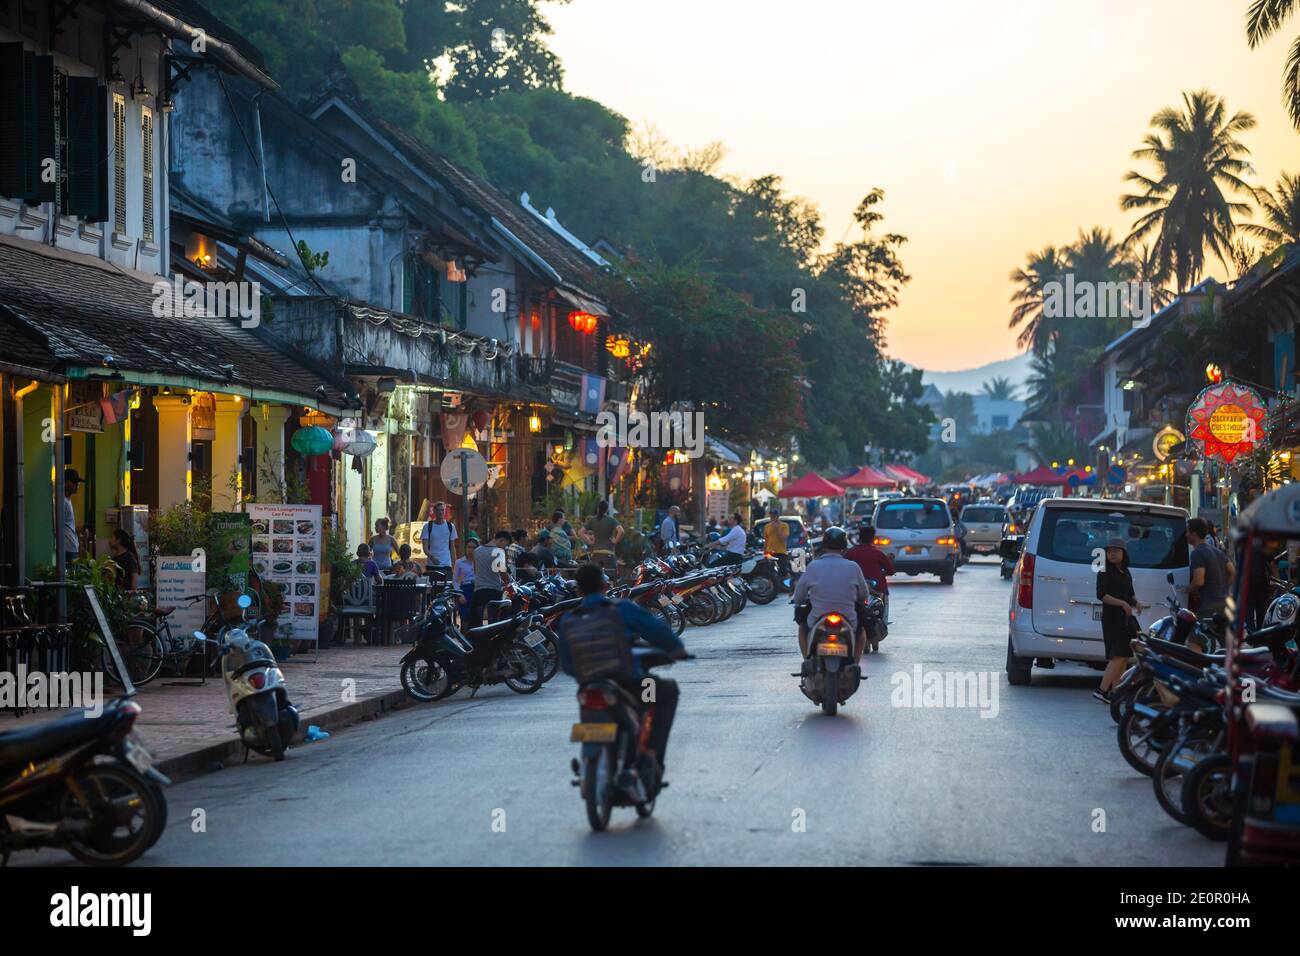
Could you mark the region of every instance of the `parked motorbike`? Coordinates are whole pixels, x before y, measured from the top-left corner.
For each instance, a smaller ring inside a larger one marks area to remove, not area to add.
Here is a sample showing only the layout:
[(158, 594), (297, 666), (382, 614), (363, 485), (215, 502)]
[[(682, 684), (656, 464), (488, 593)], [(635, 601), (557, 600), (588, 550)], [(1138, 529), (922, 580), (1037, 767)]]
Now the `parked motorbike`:
[(167, 805), (162, 786), (171, 782), (152, 765), (152, 758), (132, 731), (142, 708), (127, 698), (109, 702), (97, 718), (80, 712), (0, 735), (0, 866), (6, 865), (13, 851), (51, 847), (64, 849), (81, 862), (93, 865), (119, 866), (133, 862), (158, 840), (165, 828)]
[[(243, 621), (240, 626), (225, 629), (217, 638), (230, 712), (236, 715), (237, 731), (247, 753), (251, 750), (278, 761), (285, 760), (287, 746), (295, 739), (300, 725), (299, 711), (289, 700), (284, 676), (270, 648), (248, 632), (248, 621)], [(246, 593), (238, 598), (237, 605), (246, 613), (253, 600)], [(196, 640), (208, 640), (201, 632), (195, 632)]]
[(534, 647), (547, 639), (541, 629), (542, 615), (530, 612), (462, 631), (453, 622), (453, 608), (457, 595), (450, 591), (434, 599), (429, 610), (418, 622), (418, 639), (401, 661), (400, 680), (407, 695), (418, 701), (436, 701), (450, 696), (464, 686), (471, 687), (471, 697), (483, 686), (503, 683), (517, 694), (533, 694), (542, 686), (546, 665)]
[(834, 716), (839, 706), (857, 691), (861, 678), (860, 668), (852, 663), (855, 623), (837, 612), (829, 612), (809, 625), (809, 657), (804, 661), (799, 675), (801, 692), (829, 716)]
[[(639, 818), (648, 818), (654, 812), (657, 796), (668, 783), (661, 779), (657, 762), (646, 757), (645, 751), (655, 716), (654, 702), (643, 704), (637, 696), (617, 681), (601, 679), (583, 683), (578, 687), (579, 722), (572, 726), (570, 741), (581, 744), (580, 757), (572, 759), (573, 785), (579, 789), (585, 803), (588, 821), (593, 830), (602, 832), (608, 825), (613, 807), (633, 806)], [(657, 649), (639, 646), (631, 649), (643, 671), (673, 664), (673, 658)]]
[(772, 556), (760, 551), (748, 553), (740, 566), (742, 575), (747, 585), (749, 598), (759, 605), (767, 605), (775, 599), (780, 589), (780, 574), (777, 560)]

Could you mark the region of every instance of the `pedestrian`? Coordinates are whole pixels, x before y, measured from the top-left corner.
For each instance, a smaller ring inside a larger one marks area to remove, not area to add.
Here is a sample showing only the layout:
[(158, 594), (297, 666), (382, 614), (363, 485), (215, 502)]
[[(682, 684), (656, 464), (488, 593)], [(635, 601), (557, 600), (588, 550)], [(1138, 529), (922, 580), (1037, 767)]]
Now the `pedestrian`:
[(401, 544), (398, 549), (398, 560), (394, 562), (390, 570), (395, 575), (403, 578), (412, 577), (418, 577), (421, 571), (419, 564), (411, 559), (412, 550), (410, 544)]
[(141, 567), (140, 559), (134, 539), (128, 532), (121, 528), (116, 528), (109, 539), (109, 551), (111, 559), (117, 567), (116, 578), (118, 587), (123, 590), (134, 590), (136, 586)]
[(534, 559), (534, 566), (545, 569), (555, 569), (558, 565), (557, 557), (551, 546), (552, 535), (549, 530), (544, 529), (539, 533), (538, 540), (531, 553)]
[(1131, 653), (1130, 643), (1139, 633), (1138, 615), (1144, 610), (1137, 600), (1129, 567), (1129, 558), (1125, 542), (1117, 537), (1109, 540), (1106, 547), (1104, 568), (1097, 575), (1096, 594), (1102, 605), (1102, 628), (1105, 653), (1108, 661), (1099, 686), (1093, 693), (1094, 698), (1106, 703), (1110, 703), (1110, 690), (1122, 675)]
[(363, 575), (368, 578), (373, 578), (377, 577), (379, 573), (379, 569), (376, 563), (372, 558), (371, 549), (366, 543), (358, 545), (356, 552), (357, 560)]
[(385, 571), (391, 568), (393, 563), (393, 557), (397, 547), (396, 539), (389, 533), (390, 525), (389, 518), (378, 518), (375, 523), (375, 533), (371, 536), (369, 543), (374, 561), (381, 571)]
[(791, 578), (791, 568), (788, 550), (789, 526), (782, 518), (778, 503), (774, 499), (769, 512), (769, 519), (763, 530), (764, 534), (764, 551), (772, 555), (777, 563), (780, 583), (786, 583)]
[(75, 512), (71, 499), (76, 494), (78, 487), (84, 480), (74, 468), (64, 468), (64, 498), (62, 504), (61, 546), (64, 553), (65, 567), (69, 567), (78, 559), (80, 551), (80, 540), (77, 532)]
[(470, 627), (484, 623), (484, 610), (489, 603), (503, 599), (505, 585), (510, 581), (505, 555), (505, 550), (512, 540), (509, 531), (499, 530), (495, 534), (491, 543), (480, 544), (473, 554), (474, 576), (474, 588), (470, 604)]
[(509, 565), (513, 568), (517, 566), (519, 556), (527, 550), (526, 544), (527, 536), (527, 531), (521, 528), (517, 528), (511, 533), (512, 541), (507, 551), (507, 557)]
[(553, 513), (550, 525), (548, 529), (550, 533), (550, 547), (558, 562), (569, 563), (573, 562), (573, 541), (572, 528), (568, 523), (562, 510), (557, 509)]
[(587, 521), (583, 530), (583, 539), (590, 547), (590, 559), (608, 573), (613, 573), (616, 566), (615, 547), (625, 532), (620, 523), (609, 512), (610, 508), (607, 500), (598, 501), (596, 515)]
[(679, 529), (678, 524), (681, 511), (679, 505), (672, 505), (660, 526), (659, 533), (659, 540), (661, 549), (667, 551), (676, 547), (679, 543)]
[(446, 518), (446, 506), (444, 502), (436, 502), (433, 507), (433, 515), (423, 526), (419, 535), (426, 555), (427, 569), (431, 577), (447, 581), (450, 577), (457, 554), (457, 531), (455, 525)]
[(465, 556), (458, 559), (454, 565), (453, 576), (453, 584), (460, 590), (462, 597), (460, 603), (464, 605), (467, 610), (472, 606), (474, 588), (475, 568), (473, 559), (479, 543), (476, 533), (471, 532), (466, 536), (465, 547)]
[[(1210, 618), (1215, 631), (1221, 631), (1226, 601), (1235, 573), (1235, 566), (1229, 558), (1214, 542), (1212, 526), (1204, 519), (1197, 517), (1188, 520), (1186, 535), (1191, 551), (1189, 558), (1189, 606), (1201, 618)], [(1191, 637), (1188, 646), (1203, 653), (1207, 649)]]

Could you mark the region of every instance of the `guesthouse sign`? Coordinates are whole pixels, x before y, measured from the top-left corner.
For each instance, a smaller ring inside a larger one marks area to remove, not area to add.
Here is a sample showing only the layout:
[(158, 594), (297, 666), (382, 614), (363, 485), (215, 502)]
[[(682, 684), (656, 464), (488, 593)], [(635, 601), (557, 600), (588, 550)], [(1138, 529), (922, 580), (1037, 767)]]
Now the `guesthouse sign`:
[(1250, 387), (1234, 383), (1224, 382), (1209, 386), (1198, 395), (1189, 408), (1187, 418), (1187, 433), (1202, 458), (1230, 464), (1239, 456), (1250, 454), (1265, 437), (1265, 424), (1266, 408), (1258, 393)]

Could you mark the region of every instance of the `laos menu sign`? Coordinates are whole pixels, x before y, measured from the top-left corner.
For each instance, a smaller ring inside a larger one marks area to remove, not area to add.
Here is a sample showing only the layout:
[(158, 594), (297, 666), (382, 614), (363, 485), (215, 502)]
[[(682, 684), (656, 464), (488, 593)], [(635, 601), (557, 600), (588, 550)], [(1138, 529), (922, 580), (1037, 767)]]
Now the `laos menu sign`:
[(1258, 393), (1248, 386), (1226, 382), (1206, 387), (1192, 403), (1187, 413), (1187, 433), (1202, 458), (1230, 464), (1238, 457), (1251, 454), (1265, 438), (1266, 408)]

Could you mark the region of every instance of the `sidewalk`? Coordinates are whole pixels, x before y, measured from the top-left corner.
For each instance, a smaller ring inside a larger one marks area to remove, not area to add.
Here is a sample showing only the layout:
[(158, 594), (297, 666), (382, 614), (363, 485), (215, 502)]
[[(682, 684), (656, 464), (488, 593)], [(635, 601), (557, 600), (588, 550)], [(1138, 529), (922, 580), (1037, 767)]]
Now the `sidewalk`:
[[(298, 746), (312, 746), (301, 741), (309, 724), (331, 732), (355, 721), (387, 712), (408, 700), (399, 683), (399, 661), (409, 647), (403, 644), (384, 647), (350, 646), (321, 649), (319, 661), (312, 664), (312, 654), (297, 654), (281, 664), (290, 699), (301, 713), (301, 731)], [(143, 710), (135, 728), (163, 773), (174, 777), (207, 772), (243, 759), (243, 749), (234, 731), (234, 716), (228, 712), (225, 685), (220, 676), (209, 677), (205, 686), (189, 686), (173, 683), (179, 679), (162, 674), (137, 692), (135, 700)], [(10, 711), (0, 712), (0, 734), (68, 713), (64, 710), (46, 710), (27, 713), (16, 719)], [(105, 684), (106, 697), (114, 696), (112, 684)], [(252, 754), (250, 760), (265, 759)]]

